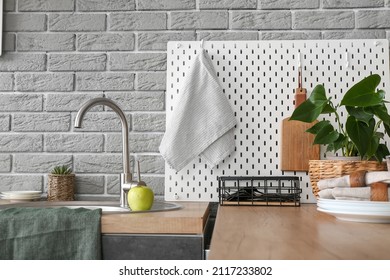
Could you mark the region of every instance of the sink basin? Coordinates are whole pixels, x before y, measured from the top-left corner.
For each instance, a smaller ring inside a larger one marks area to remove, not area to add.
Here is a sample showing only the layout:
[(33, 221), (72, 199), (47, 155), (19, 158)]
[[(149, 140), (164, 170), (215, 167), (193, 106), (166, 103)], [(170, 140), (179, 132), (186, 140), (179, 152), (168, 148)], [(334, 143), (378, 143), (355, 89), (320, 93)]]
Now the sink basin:
[(128, 208), (124, 208), (120, 207), (117, 203), (113, 202), (101, 201), (60, 201), (56, 202), (40, 201), (33, 202), (22, 202), (6, 204), (0, 205), (0, 210), (3, 209), (13, 207), (19, 207), (42, 208), (52, 208), (65, 207), (73, 209), (78, 208), (97, 209), (102, 209), (102, 214), (132, 214), (139, 213), (158, 212), (176, 210), (181, 208), (181, 206), (175, 203), (168, 202), (162, 201), (155, 201), (151, 209), (146, 211), (132, 211)]

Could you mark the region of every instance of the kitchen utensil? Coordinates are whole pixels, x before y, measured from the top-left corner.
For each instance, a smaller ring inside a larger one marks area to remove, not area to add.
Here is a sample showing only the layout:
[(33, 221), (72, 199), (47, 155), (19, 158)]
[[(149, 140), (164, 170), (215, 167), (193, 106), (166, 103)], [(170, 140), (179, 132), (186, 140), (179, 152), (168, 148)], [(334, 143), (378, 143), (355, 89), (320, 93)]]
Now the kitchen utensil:
[[(319, 145), (313, 145), (314, 135), (306, 132), (306, 130), (313, 126), (317, 121), (310, 123), (306, 123), (299, 121), (289, 120), (289, 117), (282, 120), (281, 153), (281, 163), (280, 168), (284, 171), (309, 171), (309, 160), (320, 159), (320, 149)], [(306, 100), (306, 89), (302, 87), (302, 71), (301, 67), (298, 67), (298, 87), (295, 92), (295, 109)]]
[(139, 161), (137, 161), (137, 165), (138, 179), (138, 185), (145, 186), (147, 186), (145, 182), (141, 180), (141, 174), (140, 165)]

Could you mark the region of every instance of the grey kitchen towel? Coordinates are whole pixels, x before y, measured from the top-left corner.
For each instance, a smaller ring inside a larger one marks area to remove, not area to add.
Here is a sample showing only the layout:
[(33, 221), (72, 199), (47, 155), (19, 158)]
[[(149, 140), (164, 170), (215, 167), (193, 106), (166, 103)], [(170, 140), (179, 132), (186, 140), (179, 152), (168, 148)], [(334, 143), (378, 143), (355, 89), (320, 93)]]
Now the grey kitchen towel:
[(83, 208), (69, 209), (64, 207), (56, 208), (21, 208), (17, 207), (0, 210), (0, 259), (35, 260), (92, 260), (101, 259), (101, 209), (91, 210)]
[(170, 119), (167, 120), (166, 130), (160, 145), (159, 151), (170, 167), (178, 171), (182, 169), (195, 158), (199, 156), (207, 163), (208, 167), (212, 168), (234, 151), (235, 147), (234, 132), (234, 128), (236, 124), (236, 118), (229, 102), (219, 82), (210, 58), (207, 52), (202, 48), (194, 60), (186, 74), (181, 88), (172, 113)]

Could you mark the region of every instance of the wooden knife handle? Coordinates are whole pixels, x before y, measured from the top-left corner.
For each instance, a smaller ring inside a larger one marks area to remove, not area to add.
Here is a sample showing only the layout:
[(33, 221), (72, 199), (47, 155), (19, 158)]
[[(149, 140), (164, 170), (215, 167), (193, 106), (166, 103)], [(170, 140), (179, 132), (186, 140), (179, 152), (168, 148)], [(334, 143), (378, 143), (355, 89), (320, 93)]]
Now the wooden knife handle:
[(306, 89), (304, 88), (296, 88), (295, 95), (295, 108), (296, 108), (306, 100)]

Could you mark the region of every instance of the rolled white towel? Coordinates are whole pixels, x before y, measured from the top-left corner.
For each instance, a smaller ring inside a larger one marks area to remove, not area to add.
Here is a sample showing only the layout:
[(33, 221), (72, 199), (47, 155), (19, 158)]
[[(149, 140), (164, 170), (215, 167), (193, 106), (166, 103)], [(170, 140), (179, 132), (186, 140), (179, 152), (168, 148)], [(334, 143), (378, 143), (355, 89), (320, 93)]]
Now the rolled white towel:
[(336, 187), (349, 187), (350, 185), (349, 175), (348, 175), (337, 178), (325, 179), (323, 179), (318, 181), (317, 184), (318, 189), (322, 190), (335, 188)]
[(370, 199), (363, 198), (349, 197), (337, 197), (334, 199), (338, 200), (342, 200), (357, 201), (370, 201)]
[(332, 193), (332, 189), (326, 189), (322, 190), (318, 192), (318, 196), (321, 198), (328, 199), (334, 199), (334, 197)]
[(370, 200), (371, 192), (371, 187), (351, 188), (341, 188), (337, 187), (332, 189), (332, 195), (335, 199), (362, 200)]
[[(336, 178), (324, 179), (318, 181), (317, 184), (318, 189), (322, 190), (331, 188), (340, 187), (351, 187), (351, 181), (350, 179), (352, 175), (347, 175), (340, 177)], [(369, 185), (376, 182), (386, 182), (388, 183), (390, 179), (390, 172), (388, 171), (374, 171), (372, 172), (367, 172), (364, 179), (365, 185)]]
[[(318, 197), (328, 199), (345, 200), (371, 201), (372, 192), (371, 187), (367, 186), (368, 187), (353, 188), (337, 187), (330, 189), (325, 189), (318, 192)], [(388, 187), (388, 196), (390, 199), (390, 187)]]

